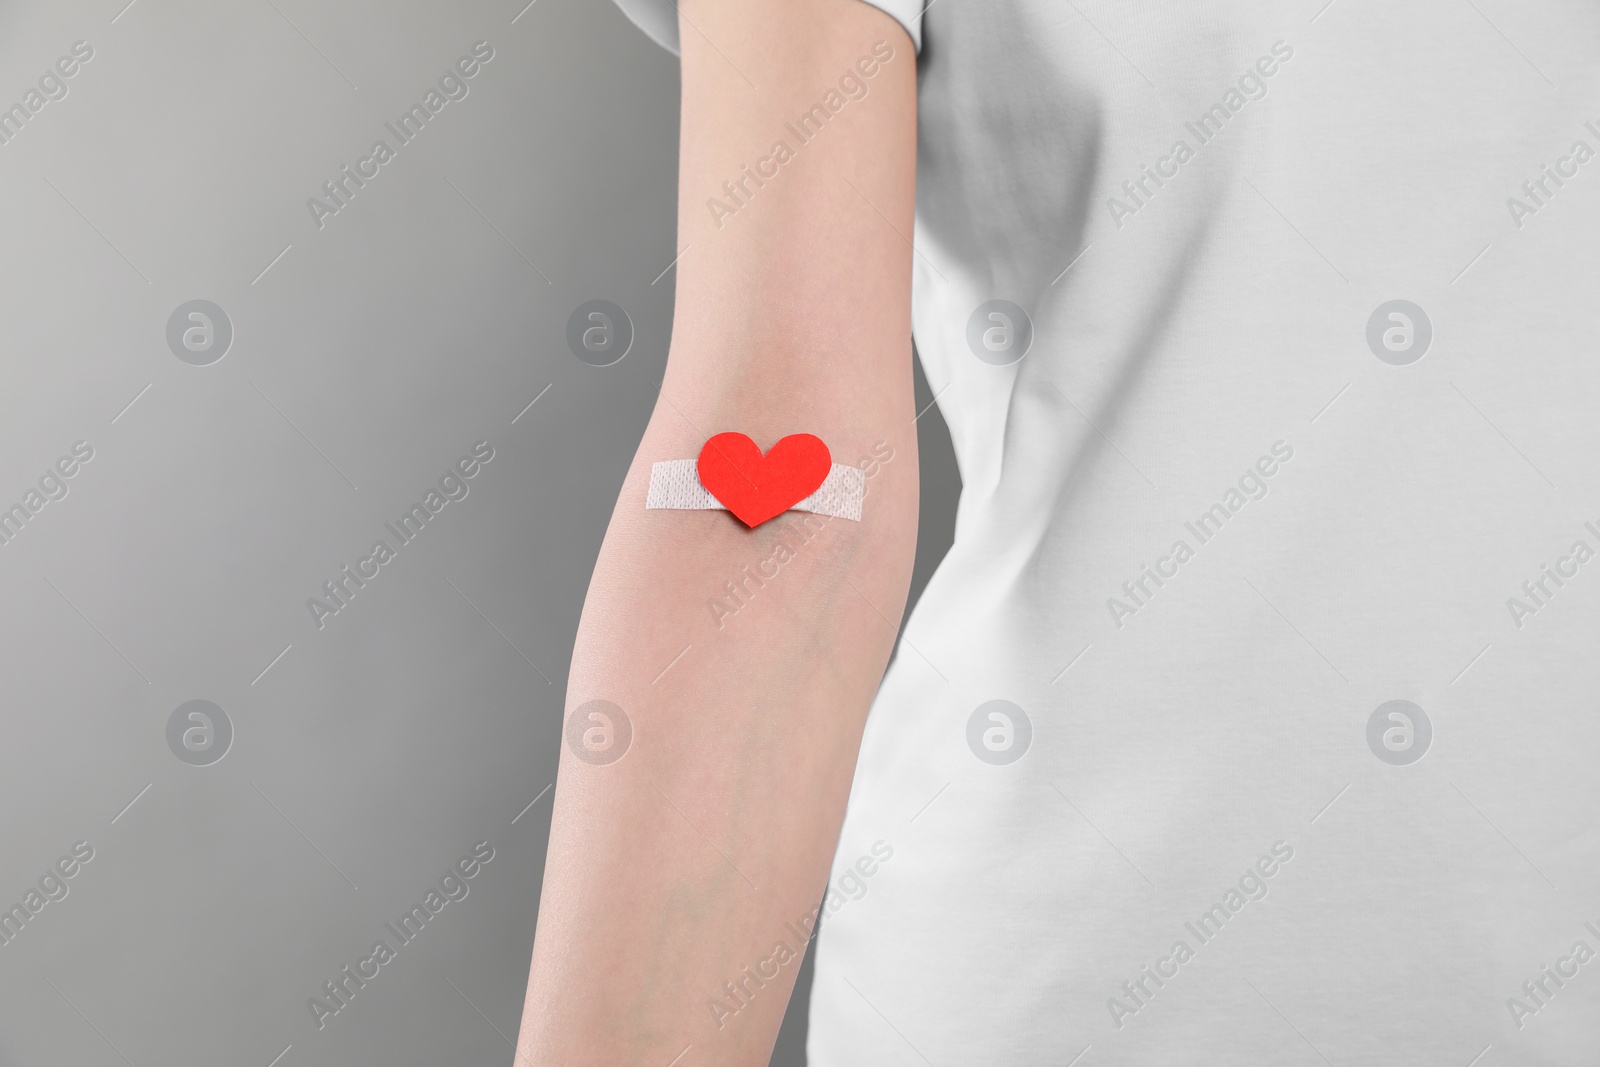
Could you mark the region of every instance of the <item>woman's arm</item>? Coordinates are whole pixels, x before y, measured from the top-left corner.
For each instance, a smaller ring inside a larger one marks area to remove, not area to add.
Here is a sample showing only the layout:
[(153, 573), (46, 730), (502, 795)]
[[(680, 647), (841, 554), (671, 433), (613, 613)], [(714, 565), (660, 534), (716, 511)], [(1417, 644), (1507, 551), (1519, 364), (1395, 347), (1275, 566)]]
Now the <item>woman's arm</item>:
[[(563, 750), (518, 1062), (541, 1066), (642, 1064), (663, 1067), (692, 1045), (679, 1064), (766, 1064), (800, 963), (797, 957), (760, 986), (743, 969), (770, 971), (777, 942), (805, 951), (790, 929), (815, 912), (838, 835), (867, 709), (884, 670), (903, 608), (914, 553), (918, 480), (908, 325), (915, 154), (915, 55), (903, 27), (860, 0), (681, 0), (682, 104), (679, 235), (675, 321), (664, 387), (614, 512), (587, 597), (570, 674), (567, 711), (596, 698), (620, 705), (633, 724), (632, 748), (617, 763), (592, 765)], [(694, 457), (711, 434), (745, 431), (765, 450), (788, 433), (816, 433), (841, 464), (875, 460), (862, 520), (805, 518), (796, 511), (750, 531), (728, 513), (644, 509), (651, 462)], [(745, 985), (741, 998), (729, 997), (726, 982)]]

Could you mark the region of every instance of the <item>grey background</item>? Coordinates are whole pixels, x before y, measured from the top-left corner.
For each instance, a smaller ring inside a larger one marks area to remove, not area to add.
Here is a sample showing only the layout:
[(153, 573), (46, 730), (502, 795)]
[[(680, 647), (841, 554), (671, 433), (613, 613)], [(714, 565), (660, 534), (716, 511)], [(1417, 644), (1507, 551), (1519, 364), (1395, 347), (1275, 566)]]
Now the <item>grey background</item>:
[[(80, 439), (95, 455), (0, 551), (0, 629), (5, 737), (0, 774), (0, 908), (13, 905), (77, 840), (95, 855), (0, 953), (0, 1064), (245, 1064), (509, 1063), (524, 994), (559, 745), (564, 673), (590, 569), (619, 483), (657, 393), (671, 326), (677, 63), (599, 0), (379, 4), (374, 2), (118, 0), (70, 5), (24, 0), (0, 5), (0, 106), (10, 106), (79, 39), (95, 54), (0, 152), (0, 337), (0, 508), (10, 508)], [(480, 839), (496, 850), (469, 888), (319, 1031), (306, 1001), (373, 942)], [(495, 57), (320, 230), (305, 202), (376, 139), (480, 38)], [(305, 602), (359, 557), (479, 439), (491, 442), (495, 458), (336, 615), (316, 626)], [(917, 590), (949, 543), (958, 481), (936, 408), (919, 422), (926, 471)], [(611, 368), (585, 366), (564, 344), (569, 312), (596, 297), (620, 303), (635, 324), (632, 351)], [(191, 299), (214, 300), (233, 323), (231, 350), (209, 367), (180, 362), (165, 341), (168, 315)], [(233, 724), (232, 749), (210, 766), (186, 765), (167, 747), (167, 718), (189, 700), (215, 701)], [(806, 969), (774, 1062), (802, 1063)]]

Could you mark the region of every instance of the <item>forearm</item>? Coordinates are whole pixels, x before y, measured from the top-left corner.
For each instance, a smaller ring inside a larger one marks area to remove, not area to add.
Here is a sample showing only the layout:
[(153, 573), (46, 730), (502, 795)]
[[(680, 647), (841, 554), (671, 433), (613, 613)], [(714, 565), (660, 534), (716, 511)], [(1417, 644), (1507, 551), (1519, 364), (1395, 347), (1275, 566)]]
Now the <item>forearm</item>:
[[(789, 928), (813, 913), (822, 891), (853, 769), (864, 714), (883, 669), (905, 595), (907, 561), (871, 543), (880, 533), (911, 524), (905, 486), (915, 484), (915, 459), (903, 429), (892, 459), (872, 480), (863, 527), (838, 518), (805, 535), (798, 515), (747, 533), (723, 513), (656, 512), (616, 517), (591, 589), (572, 669), (568, 708), (597, 697), (614, 701), (632, 719), (632, 749), (614, 765), (589, 765), (564, 751), (525, 1024), (525, 1048), (534, 1064), (667, 1063), (691, 1042), (698, 1048), (694, 1063), (765, 1063), (804, 947)], [(722, 984), (742, 981), (741, 968), (770, 957), (781, 939), (797, 954), (734, 1018), (717, 1017), (711, 998), (731, 1003)], [(731, 581), (743, 606), (715, 622), (708, 602), (738, 606), (725, 590)], [(642, 471), (636, 471), (623, 500), (642, 510)], [(688, 518), (687, 529), (667, 529), (665, 520)]]
[[(917, 475), (908, 330), (910, 194), (915, 138), (911, 44), (883, 14), (849, 0), (808, 0), (789, 9), (701, 0), (683, 11), (762, 86), (755, 91), (686, 24), (684, 28), (684, 118), (677, 318), (663, 393), (625, 483), (591, 582), (570, 674), (567, 711), (598, 698), (618, 704), (632, 722), (632, 747), (622, 759), (602, 766), (563, 751), (519, 1061), (533, 1065), (667, 1063), (692, 1044), (686, 1063), (765, 1063), (805, 946), (793, 932), (818, 906), (842, 817), (866, 711), (886, 664), (905, 599), (915, 541)], [(727, 429), (747, 433), (765, 449), (787, 433), (815, 433), (831, 446), (834, 462), (868, 466), (862, 521), (791, 513), (750, 531), (727, 513), (644, 509), (651, 462), (694, 457), (709, 436)], [(903, 73), (879, 78), (813, 142), (798, 147), (783, 123), (806, 110), (877, 41), (886, 41)], [(730, 217), (715, 215), (704, 202), (783, 138), (795, 155)], [(745, 978), (746, 968), (778, 972), (758, 987)], [(780, 940), (795, 954), (788, 965), (771, 963)], [(727, 982), (746, 982), (741, 999), (728, 998)], [(733, 1016), (713, 1010), (713, 998), (741, 1009)]]

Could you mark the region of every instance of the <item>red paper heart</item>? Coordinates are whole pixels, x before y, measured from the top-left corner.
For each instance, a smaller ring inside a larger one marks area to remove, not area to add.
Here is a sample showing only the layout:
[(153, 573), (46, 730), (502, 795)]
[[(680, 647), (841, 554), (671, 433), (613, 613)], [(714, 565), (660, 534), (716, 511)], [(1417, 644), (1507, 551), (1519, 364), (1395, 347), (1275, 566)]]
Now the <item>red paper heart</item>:
[(780, 439), (764, 457), (752, 438), (740, 432), (724, 432), (709, 438), (697, 458), (697, 469), (702, 485), (748, 527), (754, 527), (781, 514), (819, 489), (832, 470), (831, 452), (823, 441), (811, 434), (793, 434)]

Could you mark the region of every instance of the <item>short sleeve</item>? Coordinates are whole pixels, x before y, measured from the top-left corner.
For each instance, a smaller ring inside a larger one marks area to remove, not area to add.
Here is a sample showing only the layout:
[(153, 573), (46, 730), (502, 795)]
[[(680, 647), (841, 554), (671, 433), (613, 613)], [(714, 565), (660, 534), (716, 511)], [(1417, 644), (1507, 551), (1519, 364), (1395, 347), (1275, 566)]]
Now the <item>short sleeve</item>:
[[(655, 42), (675, 55), (679, 54), (678, 25), (677, 8), (673, 0), (615, 0), (627, 18)], [(885, 12), (902, 24), (911, 38), (915, 49), (920, 53), (921, 43), (921, 15), (924, 5), (922, 0), (862, 0)]]

